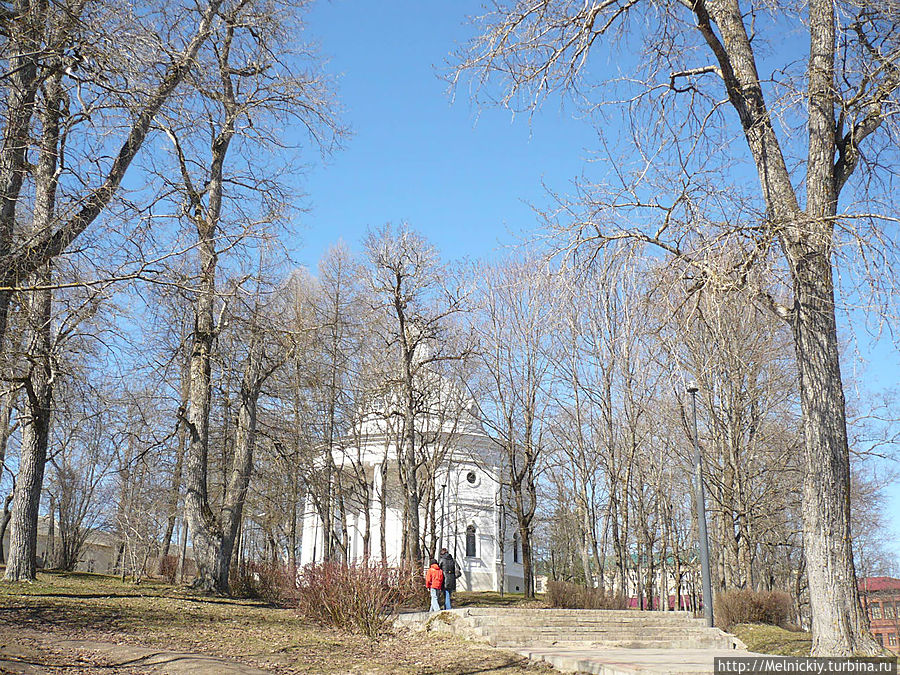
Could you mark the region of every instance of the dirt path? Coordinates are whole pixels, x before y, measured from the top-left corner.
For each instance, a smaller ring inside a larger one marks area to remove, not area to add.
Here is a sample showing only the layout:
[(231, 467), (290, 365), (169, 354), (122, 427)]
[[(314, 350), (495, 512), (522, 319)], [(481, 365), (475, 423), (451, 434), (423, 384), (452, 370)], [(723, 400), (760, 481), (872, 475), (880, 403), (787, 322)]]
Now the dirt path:
[(0, 674), (37, 675), (47, 673), (59, 673), (91, 675), (101, 674), (134, 675), (146, 673), (164, 673), (176, 675), (266, 675), (267, 672), (250, 666), (206, 655), (153, 649), (98, 641), (62, 639), (50, 633), (5, 625), (0, 636)]

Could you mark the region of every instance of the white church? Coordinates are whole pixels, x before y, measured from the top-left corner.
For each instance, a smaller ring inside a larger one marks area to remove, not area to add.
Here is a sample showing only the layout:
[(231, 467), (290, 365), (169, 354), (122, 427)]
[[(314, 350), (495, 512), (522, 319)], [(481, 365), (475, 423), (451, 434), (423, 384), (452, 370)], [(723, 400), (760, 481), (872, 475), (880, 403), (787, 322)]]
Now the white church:
[[(436, 551), (445, 546), (455, 559), (462, 573), (457, 582), (457, 591), (524, 591), (522, 564), (514, 520), (501, 505), (500, 494), (498, 447), (485, 432), (474, 411), (474, 405), (468, 404), (445, 383), (433, 388), (440, 392), (428, 413), (416, 417), (417, 435), (423, 454), (433, 460), (425, 463), (424, 471), (434, 474), (434, 499), (420, 506), (420, 526), (435, 534)], [(398, 475), (398, 415), (366, 414), (359, 426), (359, 433), (332, 454), (338, 471), (364, 472), (369, 494), (368, 521), (370, 559), (398, 563), (402, 553), (404, 494)], [(324, 524), (309, 495), (304, 506), (300, 565), (321, 561), (324, 548)], [(347, 527), (348, 558), (352, 561), (363, 560), (366, 515), (362, 506), (348, 508)], [(381, 529), (382, 517), (384, 521), (384, 556), (381, 549)]]

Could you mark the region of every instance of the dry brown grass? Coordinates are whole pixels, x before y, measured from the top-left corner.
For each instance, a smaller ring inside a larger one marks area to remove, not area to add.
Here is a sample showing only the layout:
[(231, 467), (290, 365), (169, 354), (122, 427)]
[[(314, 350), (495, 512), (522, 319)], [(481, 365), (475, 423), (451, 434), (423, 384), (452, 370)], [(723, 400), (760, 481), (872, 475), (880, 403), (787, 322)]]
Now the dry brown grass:
[(74, 574), (40, 574), (36, 584), (0, 584), (0, 632), (10, 634), (20, 626), (56, 638), (125, 643), (174, 651), (185, 651), (217, 656), (282, 673), (347, 673), (447, 675), (553, 673), (547, 666), (532, 663), (512, 653), (477, 646), (454, 637), (404, 633), (376, 642), (312, 625), (300, 618), (294, 610), (275, 608), (260, 601), (205, 597), (165, 584), (150, 582), (135, 585), (102, 575)]
[(809, 656), (812, 642), (811, 633), (804, 631), (792, 631), (772, 625), (760, 624), (738, 624), (731, 627), (730, 631), (744, 642), (750, 651), (759, 653), (788, 656)]

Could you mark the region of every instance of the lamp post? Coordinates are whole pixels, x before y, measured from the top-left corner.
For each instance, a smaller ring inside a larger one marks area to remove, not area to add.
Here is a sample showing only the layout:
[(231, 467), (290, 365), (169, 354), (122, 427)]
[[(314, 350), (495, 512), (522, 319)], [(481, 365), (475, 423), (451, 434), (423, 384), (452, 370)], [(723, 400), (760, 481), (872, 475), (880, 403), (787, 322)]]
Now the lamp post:
[(692, 382), (687, 388), (692, 398), (693, 436), (694, 450), (695, 494), (698, 523), (699, 544), (701, 564), (704, 615), (709, 628), (714, 625), (708, 539), (705, 506), (705, 494), (702, 473), (702, 459), (700, 451), (698, 436), (696, 396), (699, 388)]

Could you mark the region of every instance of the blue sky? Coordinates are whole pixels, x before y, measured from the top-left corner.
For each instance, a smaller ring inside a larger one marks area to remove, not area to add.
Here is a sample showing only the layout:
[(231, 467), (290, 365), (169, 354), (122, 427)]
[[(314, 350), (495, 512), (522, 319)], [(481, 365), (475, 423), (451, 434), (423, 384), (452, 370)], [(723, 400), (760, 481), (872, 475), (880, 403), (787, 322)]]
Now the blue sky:
[[(585, 158), (599, 146), (591, 126), (557, 103), (548, 104), (532, 118), (495, 109), (473, 110), (464, 89), (453, 103), (440, 76), (451, 52), (472, 34), (465, 17), (479, 12), (479, 3), (472, 0), (450, 2), (337, 0), (315, 3), (308, 18), (308, 33), (320, 43), (322, 53), (330, 59), (329, 71), (339, 77), (339, 96), (354, 136), (326, 164), (314, 164), (303, 183), (310, 211), (302, 216), (299, 236), (288, 244), (296, 261), (313, 269), (326, 249), (340, 238), (356, 248), (368, 227), (406, 220), (424, 235), (449, 259), (485, 257), (516, 241), (516, 234), (536, 228), (537, 220), (530, 205), (545, 206), (549, 201), (542, 183), (562, 192), (585, 170)], [(846, 369), (875, 390), (897, 387), (900, 376), (900, 354), (885, 341), (876, 344), (861, 333), (856, 346), (868, 365), (844, 364)], [(900, 543), (900, 485), (893, 485), (888, 521), (894, 523), (894, 540)], [(900, 558), (900, 544), (894, 545)]]
[(463, 91), (453, 104), (439, 75), (452, 48), (467, 35), (466, 14), (478, 10), (475, 2), (390, 2), (334, 0), (315, 4), (309, 20), (309, 34), (320, 41), (322, 52), (331, 59), (329, 70), (340, 75), (339, 95), (353, 133), (345, 149), (311, 172), (304, 185), (313, 211), (301, 218), (300, 240), (292, 247), (298, 262), (314, 267), (324, 250), (340, 236), (352, 246), (359, 242), (367, 227), (406, 220), (437, 246), (446, 258), (480, 257), (515, 239), (510, 233), (533, 228), (536, 220), (528, 203), (547, 203), (541, 180), (562, 188), (583, 169), (583, 149), (595, 145), (593, 129), (561, 110), (549, 108), (531, 120), (498, 110), (483, 110), (477, 117)]

